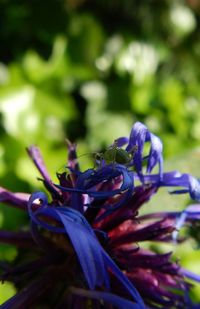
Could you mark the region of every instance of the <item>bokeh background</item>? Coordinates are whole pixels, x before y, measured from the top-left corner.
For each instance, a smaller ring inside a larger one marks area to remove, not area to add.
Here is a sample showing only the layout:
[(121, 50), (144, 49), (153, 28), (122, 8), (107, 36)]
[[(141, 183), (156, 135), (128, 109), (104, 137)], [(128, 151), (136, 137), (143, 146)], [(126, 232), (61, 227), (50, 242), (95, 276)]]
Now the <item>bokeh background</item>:
[[(40, 147), (53, 180), (56, 172), (66, 166), (66, 156), (65, 137), (77, 143), (79, 155), (88, 154), (80, 158), (83, 168), (93, 163), (90, 154), (105, 149), (117, 137), (129, 134), (132, 124), (138, 120), (144, 122), (153, 132), (161, 137), (164, 144), (165, 170), (174, 169), (193, 173), (196, 177), (200, 176), (200, 49), (200, 0), (189, 0), (185, 1), (157, 0), (50, 0), (46, 1), (32, 0), (0, 0), (0, 184), (10, 190), (32, 192), (41, 188), (41, 183), (37, 181), (37, 173), (27, 155), (25, 148), (34, 143)], [(13, 230), (26, 227), (28, 218), (19, 211), (0, 206), (0, 227)], [(200, 254), (195, 244), (189, 242), (177, 252), (176, 245), (173, 249), (186, 267), (200, 273)], [(183, 208), (189, 201), (184, 197), (173, 198), (163, 191), (151, 201), (147, 209)], [(0, 245), (0, 258), (11, 260), (17, 255), (16, 249), (10, 246)], [(0, 286), (0, 304), (15, 291), (11, 285)], [(194, 289), (194, 298), (199, 299), (200, 292)]]

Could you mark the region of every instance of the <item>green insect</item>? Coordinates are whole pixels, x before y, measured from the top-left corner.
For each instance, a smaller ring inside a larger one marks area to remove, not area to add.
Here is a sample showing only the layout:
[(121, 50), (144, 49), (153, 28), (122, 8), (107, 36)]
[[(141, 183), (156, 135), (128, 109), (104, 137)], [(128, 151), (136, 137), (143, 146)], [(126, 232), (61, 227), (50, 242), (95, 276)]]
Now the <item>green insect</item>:
[(86, 153), (78, 156), (77, 158), (78, 160), (83, 157), (87, 155), (92, 155), (94, 162), (94, 169), (95, 167), (99, 167), (101, 168), (103, 164), (103, 160), (106, 164), (119, 164), (127, 166), (130, 164), (133, 159), (134, 155), (136, 152), (138, 148), (136, 145), (129, 151), (126, 150), (117, 146), (117, 141), (114, 141), (113, 145), (109, 146), (104, 152)]
[(115, 141), (113, 145), (108, 148), (105, 152), (96, 154), (96, 159), (99, 160), (100, 160), (100, 165), (102, 160), (106, 160), (104, 161), (108, 164), (115, 164), (115, 163), (124, 165), (128, 165), (133, 159), (134, 155), (138, 148), (136, 145), (129, 151), (127, 151), (124, 149), (117, 146), (117, 142)]

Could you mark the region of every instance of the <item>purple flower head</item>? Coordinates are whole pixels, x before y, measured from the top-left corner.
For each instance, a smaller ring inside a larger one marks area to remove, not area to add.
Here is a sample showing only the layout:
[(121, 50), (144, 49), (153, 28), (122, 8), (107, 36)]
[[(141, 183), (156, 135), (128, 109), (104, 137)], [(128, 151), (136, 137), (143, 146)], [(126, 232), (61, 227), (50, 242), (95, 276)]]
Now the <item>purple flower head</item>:
[[(59, 308), (106, 308), (110, 309), (119, 308), (141, 309), (146, 308), (196, 308), (188, 296), (192, 285), (187, 282), (187, 278), (200, 282), (199, 277), (184, 269), (172, 259), (173, 252), (158, 253), (144, 245), (147, 240), (153, 244), (160, 242), (176, 242), (177, 246), (182, 240), (177, 231), (184, 225), (189, 226), (200, 219), (199, 207), (191, 206), (183, 212), (170, 212), (150, 213), (140, 216), (140, 208), (162, 187), (173, 187), (173, 194), (189, 193), (192, 198), (199, 200), (199, 182), (192, 176), (175, 172), (163, 173), (162, 143), (159, 138), (150, 132), (146, 126), (138, 122), (132, 128), (130, 137), (121, 137), (114, 142), (117, 149), (122, 149), (132, 156), (129, 164), (120, 164), (116, 162), (99, 164), (96, 168), (92, 168), (85, 171), (80, 170), (76, 153), (76, 146), (67, 141), (68, 151), (67, 172), (58, 173), (58, 184), (52, 182), (38, 148), (33, 146), (28, 149), (28, 153), (41, 174), (43, 183), (49, 194), (38, 192), (31, 194), (13, 193), (1, 187), (0, 194), (0, 201), (27, 212), (30, 222), (30, 230), (15, 232), (0, 230), (0, 242), (15, 245), (18, 249), (19, 254), (13, 264), (1, 263), (1, 270), (0, 275), (2, 282), (7, 281), (13, 282), (18, 290), (17, 294), (3, 304), (0, 308), (34, 308), (38, 307)], [(144, 155), (145, 142), (150, 144), (148, 154)], [(158, 165), (158, 174), (152, 174), (153, 169)]]

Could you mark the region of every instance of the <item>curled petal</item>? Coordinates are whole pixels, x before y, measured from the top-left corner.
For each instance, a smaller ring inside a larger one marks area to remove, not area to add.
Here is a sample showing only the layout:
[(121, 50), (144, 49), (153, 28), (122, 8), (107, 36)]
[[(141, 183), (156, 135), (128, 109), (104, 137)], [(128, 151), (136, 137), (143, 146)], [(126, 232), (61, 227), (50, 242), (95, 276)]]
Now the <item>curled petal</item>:
[(121, 138), (117, 138), (115, 141), (115, 145), (116, 143), (117, 147), (121, 147), (128, 143), (129, 141), (130, 140), (126, 137), (119, 137)]
[[(66, 207), (52, 207), (48, 206), (46, 195), (40, 192), (37, 192), (31, 196), (28, 207), (29, 207), (29, 212), (32, 220), (41, 226), (55, 232), (63, 232), (67, 234), (71, 241), (78, 258), (87, 282), (90, 289), (95, 289), (95, 287), (105, 285), (109, 289), (108, 267), (112, 272), (124, 286), (129, 293), (141, 306), (140, 308), (144, 308), (143, 302), (138, 292), (104, 250), (101, 246), (96, 237), (93, 230), (89, 224), (81, 213), (73, 209)], [(37, 216), (42, 215), (43, 219), (46, 216), (56, 220), (64, 226), (58, 231), (59, 227), (51, 226), (37, 217)], [(38, 197), (41, 201), (41, 208), (37, 208), (34, 213), (32, 206), (34, 202)]]
[(200, 182), (199, 180), (195, 178), (190, 175), (188, 175), (189, 183), (189, 191), (191, 198), (197, 201), (200, 201)]
[(189, 174), (179, 174), (181, 175), (173, 179), (169, 182), (169, 186), (180, 186), (184, 187), (184, 189), (172, 191), (171, 194), (178, 194), (189, 193), (191, 198), (194, 200), (199, 201), (200, 201), (200, 181)]
[[(63, 191), (72, 192), (86, 194), (97, 199), (103, 199), (111, 197), (124, 191), (129, 190), (133, 191), (133, 178), (129, 172), (128, 172), (127, 168), (118, 164), (113, 167), (113, 165), (105, 166), (103, 168), (96, 171), (92, 170), (88, 170), (80, 174), (77, 180), (77, 184), (76, 188), (71, 188), (65, 187), (58, 185), (54, 185)], [(122, 183), (120, 188), (107, 191), (101, 191), (95, 190), (95, 186), (103, 182), (108, 181), (110, 182), (118, 176), (122, 176)]]
[(133, 148), (133, 147), (137, 146), (137, 151), (134, 156), (134, 161), (137, 171), (140, 176), (142, 175), (142, 155), (145, 142), (146, 138), (147, 133), (148, 135), (148, 130), (146, 126), (139, 122), (136, 122), (131, 131), (129, 139), (129, 143), (126, 149), (127, 151), (131, 151)]
[(162, 167), (163, 163), (162, 152), (162, 143), (160, 139), (156, 136), (150, 132), (146, 126), (139, 122), (136, 122), (131, 131), (130, 137), (129, 139), (129, 143), (126, 149), (127, 151), (131, 151), (135, 146), (137, 147), (137, 151), (134, 156), (134, 163), (139, 176), (142, 181), (143, 177), (142, 172), (143, 154), (144, 144), (149, 141), (151, 145), (149, 153), (146, 158), (148, 158), (147, 165), (147, 172), (151, 172), (154, 167), (158, 164), (159, 166), (159, 177), (162, 178)]
[(75, 222), (71, 222), (67, 217), (62, 215), (58, 210), (57, 212), (60, 217), (65, 228), (66, 232), (70, 239), (72, 243), (78, 257), (84, 274), (90, 288), (93, 289), (97, 286), (101, 286), (105, 283), (108, 289), (109, 281), (107, 271), (106, 271), (102, 254), (100, 245), (93, 232), (85, 226), (81, 224)]
[(148, 161), (147, 167), (147, 171), (149, 174), (156, 165), (158, 162), (159, 166), (160, 170), (159, 169), (159, 174), (161, 177), (162, 179), (163, 169), (163, 161), (162, 152), (163, 148), (161, 140), (155, 135), (151, 133), (150, 134), (151, 147), (149, 156)]
[(173, 172), (163, 173), (162, 179), (160, 179), (160, 176), (156, 174), (152, 175), (143, 175), (143, 182), (146, 183), (151, 184), (155, 184), (156, 187), (179, 187), (181, 188), (170, 192), (170, 194), (182, 194), (189, 193), (190, 196), (193, 200), (200, 201), (200, 181), (194, 177), (189, 174), (181, 174), (180, 172), (176, 171), (171, 171)]
[[(37, 192), (31, 196), (29, 203), (29, 213), (33, 221), (41, 226), (46, 229), (59, 233), (65, 233), (69, 237), (71, 241), (78, 258), (87, 282), (90, 289), (94, 289), (96, 286), (100, 286), (104, 284), (108, 287), (109, 285), (109, 281), (107, 272), (105, 268), (104, 261), (102, 254), (101, 247), (92, 229), (87, 221), (81, 214), (81, 213), (73, 209), (67, 207), (63, 208), (60, 207), (54, 208), (49, 207), (47, 202), (47, 198), (45, 194), (41, 192)], [(38, 218), (39, 215), (50, 217), (60, 223), (64, 227), (56, 227), (45, 222)], [(32, 209), (32, 205), (34, 201), (39, 198), (42, 202), (41, 206), (34, 212)]]

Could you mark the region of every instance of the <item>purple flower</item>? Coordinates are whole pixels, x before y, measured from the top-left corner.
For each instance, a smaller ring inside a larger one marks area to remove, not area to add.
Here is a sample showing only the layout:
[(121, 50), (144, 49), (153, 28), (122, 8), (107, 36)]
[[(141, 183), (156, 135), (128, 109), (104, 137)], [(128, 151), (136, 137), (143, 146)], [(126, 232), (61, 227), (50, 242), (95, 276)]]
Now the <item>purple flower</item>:
[[(54, 185), (48, 173), (38, 148), (33, 146), (28, 149), (29, 154), (42, 176), (42, 180), (49, 194), (38, 192), (31, 194), (13, 193), (1, 188), (0, 193), (0, 201), (27, 212), (30, 220), (30, 230), (25, 232), (0, 231), (0, 242), (16, 245), (19, 253), (15, 261), (11, 264), (1, 262), (1, 278), (2, 282), (7, 280), (13, 282), (18, 290), (17, 294), (3, 304), (0, 308), (33, 308), (37, 307), (60, 308), (100, 308), (122, 308), (196, 308), (197, 304), (193, 304), (188, 295), (192, 285), (188, 283), (187, 278), (200, 282), (200, 277), (184, 269), (172, 259), (172, 252), (159, 254), (150, 249), (145, 249), (144, 242), (149, 240), (153, 244), (159, 242), (178, 242), (183, 241), (176, 231), (184, 225), (190, 225), (198, 221), (200, 217), (199, 206), (193, 206), (180, 213), (174, 212), (149, 213), (145, 215), (140, 215), (140, 209), (162, 186), (173, 187), (172, 194), (189, 193), (193, 199), (199, 200), (200, 186), (198, 180), (189, 175), (176, 172), (163, 173), (162, 144), (160, 139), (149, 131), (146, 126), (138, 122), (133, 127), (129, 138), (125, 137), (120, 138), (115, 141), (115, 152), (119, 149), (133, 156), (127, 165), (114, 162), (107, 164), (103, 159), (96, 168), (80, 171), (76, 154), (76, 147), (68, 141), (68, 160), (66, 172), (57, 174), (59, 183)], [(145, 143), (150, 143), (149, 152), (145, 157), (143, 153)], [(151, 174), (155, 166), (158, 166), (159, 174)]]

